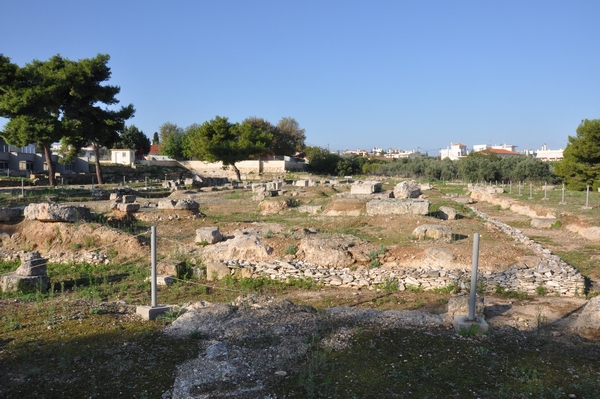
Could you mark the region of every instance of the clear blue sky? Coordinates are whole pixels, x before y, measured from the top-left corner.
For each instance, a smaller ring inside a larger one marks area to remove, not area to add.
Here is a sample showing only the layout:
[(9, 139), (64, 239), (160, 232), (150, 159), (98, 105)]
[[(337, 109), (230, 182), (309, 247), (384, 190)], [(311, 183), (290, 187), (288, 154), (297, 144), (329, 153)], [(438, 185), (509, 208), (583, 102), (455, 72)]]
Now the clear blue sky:
[(600, 119), (600, 1), (345, 1), (317, 0), (287, 1), (235, 0), (121, 1), (0, 0), (0, 51), (21, 66), (35, 59), (45, 60), (56, 54), (75, 60), (108, 52), (113, 76), (109, 83), (121, 86), (120, 104), (133, 103), (137, 111), (130, 121), (150, 137), (167, 120), (182, 127), (224, 115), (235, 123), (251, 116), (263, 117), (275, 124), (283, 117), (293, 117), (306, 129), (307, 143), (333, 149), (387, 147), (428, 150), (432, 154), (458, 140), (470, 147), (475, 144), (515, 144), (520, 149), (539, 149), (545, 142), (552, 150), (564, 147), (582, 119)]

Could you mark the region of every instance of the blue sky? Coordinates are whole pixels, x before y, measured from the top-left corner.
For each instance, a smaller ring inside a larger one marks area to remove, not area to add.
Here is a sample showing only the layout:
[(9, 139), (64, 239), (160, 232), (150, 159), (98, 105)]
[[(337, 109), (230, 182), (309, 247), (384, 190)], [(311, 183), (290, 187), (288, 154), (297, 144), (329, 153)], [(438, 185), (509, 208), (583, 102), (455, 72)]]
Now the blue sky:
[(373, 147), (417, 149), (433, 154), (457, 141), (468, 145), (512, 143), (520, 149), (539, 149), (545, 143), (552, 149), (564, 148), (582, 119), (600, 119), (600, 54), (598, 50), (600, 1), (353, 1), (309, 0), (297, 1), (225, 0), (133, 1), (62, 1), (0, 0), (0, 52), (21, 66), (35, 59), (45, 60), (56, 54), (75, 60), (107, 52), (111, 57), (112, 83), (121, 86), (120, 104), (133, 103), (137, 111), (130, 121), (150, 137), (166, 121), (185, 127), (224, 115), (235, 123), (251, 116), (263, 117), (275, 124), (283, 117), (294, 117), (306, 131), (307, 144), (341, 150)]

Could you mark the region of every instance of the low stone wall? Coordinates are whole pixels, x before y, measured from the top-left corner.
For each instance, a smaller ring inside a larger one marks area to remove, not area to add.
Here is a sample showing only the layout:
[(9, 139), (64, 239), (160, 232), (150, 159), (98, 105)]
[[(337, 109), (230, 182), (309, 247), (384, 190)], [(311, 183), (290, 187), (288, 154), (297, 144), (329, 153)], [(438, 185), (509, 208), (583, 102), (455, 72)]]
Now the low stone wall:
[[(283, 280), (290, 278), (309, 278), (326, 285), (353, 288), (375, 288), (380, 284), (393, 280), (397, 281), (399, 290), (404, 290), (409, 286), (418, 287), (428, 290), (456, 285), (462, 289), (468, 289), (470, 285), (470, 269), (449, 269), (427, 266), (409, 268), (394, 264), (385, 264), (381, 267), (369, 269), (364, 267), (355, 268), (349, 267), (340, 269), (332, 267), (316, 266), (301, 260), (285, 261), (252, 262), (241, 260), (230, 260), (225, 262), (234, 276), (253, 277), (265, 276), (272, 279)], [(584, 286), (584, 278), (577, 270), (537, 243), (523, 235), (521, 231), (489, 217), (475, 208), (471, 208), (478, 216), (487, 221), (493, 226), (527, 247), (541, 259), (535, 267), (513, 266), (503, 271), (479, 270), (478, 281), (492, 293), (498, 285), (508, 290), (524, 292), (536, 296), (538, 287), (543, 286), (548, 295), (573, 296), (583, 294)]]

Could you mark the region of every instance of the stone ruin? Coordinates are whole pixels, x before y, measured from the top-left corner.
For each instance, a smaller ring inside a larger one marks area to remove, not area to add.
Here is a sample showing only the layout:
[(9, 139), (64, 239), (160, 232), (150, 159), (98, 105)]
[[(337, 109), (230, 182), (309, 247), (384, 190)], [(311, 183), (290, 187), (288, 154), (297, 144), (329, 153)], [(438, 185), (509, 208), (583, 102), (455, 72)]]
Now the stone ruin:
[(38, 220), (44, 222), (66, 222), (73, 223), (91, 220), (92, 217), (90, 209), (84, 206), (63, 205), (52, 203), (39, 203), (37, 204), (29, 204), (24, 210), (24, 218), (30, 220)]
[(21, 255), (21, 264), (17, 270), (11, 273), (5, 274), (0, 277), (0, 287), (3, 292), (25, 292), (47, 291), (49, 287), (49, 279), (47, 273), (46, 259), (42, 258), (38, 251), (28, 252)]

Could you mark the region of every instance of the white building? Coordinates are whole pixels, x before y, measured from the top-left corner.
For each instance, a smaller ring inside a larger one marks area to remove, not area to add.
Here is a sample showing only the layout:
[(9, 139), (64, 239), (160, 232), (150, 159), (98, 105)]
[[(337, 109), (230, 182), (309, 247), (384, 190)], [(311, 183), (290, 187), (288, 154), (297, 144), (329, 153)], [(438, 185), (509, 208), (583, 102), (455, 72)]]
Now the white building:
[(558, 161), (563, 159), (563, 149), (555, 150), (548, 150), (546, 144), (544, 144), (541, 150), (538, 150), (535, 154), (536, 158), (541, 160), (544, 161)]
[(116, 164), (130, 165), (134, 164), (135, 160), (135, 150), (127, 149), (111, 149), (111, 163)]
[(448, 158), (452, 160), (457, 160), (468, 155), (468, 151), (466, 145), (459, 143), (451, 143), (451, 146), (449, 148), (440, 150), (440, 158), (443, 159)]

